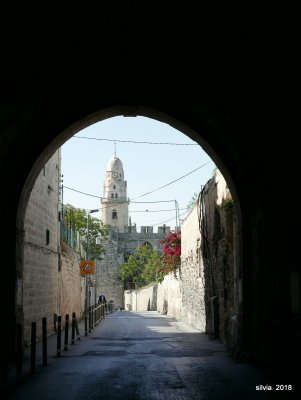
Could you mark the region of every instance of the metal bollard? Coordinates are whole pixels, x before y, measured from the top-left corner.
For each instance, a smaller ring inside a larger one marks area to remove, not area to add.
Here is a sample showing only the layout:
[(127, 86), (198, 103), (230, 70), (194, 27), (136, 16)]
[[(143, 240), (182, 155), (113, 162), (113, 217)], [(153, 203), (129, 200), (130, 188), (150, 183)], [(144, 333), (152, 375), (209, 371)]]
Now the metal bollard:
[(80, 340), (80, 335), (78, 326), (77, 321), (75, 318), (75, 325), (77, 337), (78, 340)]
[(85, 313), (85, 336), (89, 335), (88, 334), (88, 323), (87, 316)]
[(98, 323), (98, 319), (99, 311), (99, 305), (96, 306), (95, 315), (95, 327)]
[(61, 316), (58, 316), (57, 325), (57, 357), (60, 357), (61, 355)]
[(74, 344), (75, 342), (75, 333), (76, 319), (76, 315), (74, 311), (72, 314), (72, 325), (71, 340), (71, 344)]
[(91, 321), (92, 317), (91, 306), (89, 309), (89, 332), (91, 332), (92, 331), (91, 326)]
[(44, 317), (42, 319), (42, 352), (43, 366), (46, 366), (47, 364), (47, 319), (48, 318)]
[(64, 346), (64, 350), (68, 350), (68, 342), (69, 326), (69, 314), (66, 314), (65, 317), (65, 335)]
[(57, 328), (57, 314), (54, 314), (54, 320), (53, 318), (54, 328), (54, 332), (56, 332)]
[(31, 373), (35, 373), (36, 367), (36, 322), (32, 322), (31, 325), (31, 356), (30, 371)]

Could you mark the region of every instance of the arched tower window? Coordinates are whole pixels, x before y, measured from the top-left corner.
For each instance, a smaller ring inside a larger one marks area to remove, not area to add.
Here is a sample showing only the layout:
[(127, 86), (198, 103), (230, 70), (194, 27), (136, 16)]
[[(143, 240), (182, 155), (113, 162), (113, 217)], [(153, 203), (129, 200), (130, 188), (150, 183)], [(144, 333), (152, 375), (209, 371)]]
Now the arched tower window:
[(112, 219), (113, 219), (117, 220), (117, 212), (118, 211), (114, 210), (112, 212)]
[(143, 246), (147, 247), (152, 250), (153, 248), (153, 246), (151, 245), (152, 244), (146, 241), (145, 242), (141, 244), (141, 248)]
[(118, 194), (116, 192), (115, 197), (116, 198), (118, 198)]

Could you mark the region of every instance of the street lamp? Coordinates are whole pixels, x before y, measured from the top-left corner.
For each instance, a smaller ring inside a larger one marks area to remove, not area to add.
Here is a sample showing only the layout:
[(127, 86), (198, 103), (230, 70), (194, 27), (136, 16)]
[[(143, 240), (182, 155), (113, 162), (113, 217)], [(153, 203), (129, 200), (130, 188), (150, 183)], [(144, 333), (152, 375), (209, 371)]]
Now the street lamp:
[[(89, 255), (90, 257), (89, 250), (89, 214), (94, 213), (99, 211), (99, 209), (95, 209), (91, 210), (86, 210), (87, 214), (87, 223), (86, 242), (86, 260), (89, 260)], [(90, 298), (89, 293), (90, 295), (88, 281), (88, 277), (86, 274), (86, 279), (85, 302), (85, 316), (86, 320), (88, 318), (89, 306), (90, 306), (89, 302)]]
[(177, 233), (180, 228), (180, 219), (179, 208), (177, 200), (174, 200), (175, 202), (176, 219), (176, 228), (175, 230)]
[[(97, 301), (97, 294), (98, 276), (98, 261), (96, 258), (95, 263), (95, 269), (94, 273), (95, 277), (94, 282), (94, 305), (96, 305)], [(91, 238), (91, 239), (95, 239), (95, 242), (98, 247), (101, 243), (101, 238), (99, 233), (98, 233), (92, 237)]]

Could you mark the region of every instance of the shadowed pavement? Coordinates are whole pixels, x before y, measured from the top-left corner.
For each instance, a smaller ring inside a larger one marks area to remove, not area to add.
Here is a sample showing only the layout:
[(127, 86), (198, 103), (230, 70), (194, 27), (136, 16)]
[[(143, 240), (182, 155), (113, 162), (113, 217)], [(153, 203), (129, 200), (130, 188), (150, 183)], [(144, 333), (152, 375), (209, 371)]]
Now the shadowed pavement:
[[(211, 340), (203, 333), (183, 323), (156, 312), (134, 312), (116, 311), (108, 316), (87, 336), (82, 336), (80, 341), (68, 346), (68, 350), (62, 352), (62, 357), (56, 357), (54, 350), (55, 342), (53, 337), (47, 367), (38, 366), (36, 373), (26, 378), (9, 393), (6, 399), (49, 400), (65, 399), (88, 400), (100, 399), (109, 400), (123, 399), (127, 400), (182, 399), (252, 399), (256, 398), (273, 399), (275, 394), (275, 386), (272, 392), (255, 390), (258, 385), (273, 385), (255, 366), (236, 363), (227, 355), (223, 345), (218, 340)], [(281, 398), (293, 398), (294, 393), (290, 392), (282, 395)]]

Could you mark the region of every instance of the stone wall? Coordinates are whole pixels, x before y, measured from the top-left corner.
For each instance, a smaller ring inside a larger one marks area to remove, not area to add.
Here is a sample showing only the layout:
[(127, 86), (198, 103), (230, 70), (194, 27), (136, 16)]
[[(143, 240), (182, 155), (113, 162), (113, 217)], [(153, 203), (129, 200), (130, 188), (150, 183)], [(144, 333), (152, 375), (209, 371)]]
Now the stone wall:
[(233, 231), (233, 219), (234, 207), (231, 194), (224, 179), (218, 169), (215, 175), (203, 188), (201, 200), (202, 218), (202, 230), (203, 234), (202, 243), (202, 252), (204, 267), (205, 286), (206, 320), (207, 331), (214, 337), (218, 337), (227, 345), (231, 347), (233, 343), (232, 332), (232, 324), (235, 323), (235, 315), (234, 298), (237, 288), (237, 284), (234, 279)]
[(157, 310), (162, 313), (174, 318), (181, 320), (182, 318), (182, 296), (181, 289), (180, 280), (175, 278), (174, 274), (170, 272), (164, 279), (163, 284), (158, 285), (158, 289)]
[[(107, 300), (113, 300), (115, 308), (126, 308), (126, 304), (124, 297), (124, 285), (122, 281), (117, 278), (118, 267), (123, 263), (129, 255), (134, 253), (141, 246), (147, 242), (155, 250), (161, 252), (164, 250), (160, 240), (165, 238), (170, 231), (170, 227), (166, 226), (158, 227), (158, 232), (154, 232), (152, 226), (145, 226), (141, 227), (141, 231), (137, 233), (136, 226), (126, 226), (123, 232), (113, 227), (109, 227), (109, 234), (108, 238), (101, 241), (101, 245), (103, 246), (105, 251), (102, 260), (96, 262), (96, 268), (97, 274), (96, 285), (97, 297), (102, 293), (105, 295)], [(95, 295), (94, 288), (92, 288), (92, 299)]]
[(132, 311), (137, 311), (135, 310), (144, 311), (158, 311), (158, 284), (151, 284), (146, 286), (139, 290), (126, 290), (124, 293), (124, 298), (125, 310)]
[(183, 321), (200, 330), (205, 330), (205, 312), (204, 289), (204, 280), (202, 264), (200, 256), (200, 233), (198, 229), (198, 219), (197, 208), (195, 207), (183, 223), (181, 228), (182, 236), (181, 245), (182, 249), (181, 264), (180, 270), (175, 275), (171, 273), (166, 276), (161, 284), (150, 285), (139, 290), (125, 291), (125, 309), (141, 311), (154, 310), (157, 304), (157, 311)]
[(154, 308), (149, 306), (157, 304), (157, 311), (183, 321), (196, 328), (207, 332), (214, 338), (218, 338), (230, 348), (234, 343), (232, 324), (235, 323), (234, 298), (237, 285), (234, 278), (233, 245), (233, 214), (234, 210), (231, 195), (224, 179), (218, 170), (214, 177), (206, 184), (196, 205), (186, 218), (181, 227), (181, 265), (175, 276), (172, 272), (166, 276), (161, 284), (155, 284), (136, 290), (125, 291), (125, 306), (127, 310), (146, 311)]
[[(153, 250), (161, 252), (163, 251), (163, 247), (160, 241), (165, 238), (170, 231), (170, 227), (166, 226), (158, 227), (158, 231), (155, 233), (152, 226), (142, 226), (138, 233), (135, 226), (127, 226), (124, 232), (111, 231), (111, 239), (118, 241), (118, 254), (121, 255), (132, 254), (141, 246), (147, 242), (151, 246)], [(124, 258), (122, 258), (122, 262), (124, 262)]]
[(64, 242), (60, 241), (59, 210), (60, 154), (58, 150), (47, 163), (36, 180), (27, 207), (24, 222), (24, 241), (22, 293), (24, 337), (24, 344), (28, 345), (30, 341), (31, 322), (37, 322), (37, 338), (41, 339), (42, 318), (47, 317), (47, 334), (53, 333), (54, 323), (54, 314), (64, 316), (76, 312), (78, 319), (82, 316), (85, 295), (84, 284), (84, 279), (80, 277), (79, 260), (77, 254)]
[[(60, 248), (59, 235), (58, 204), (59, 192), (60, 156), (58, 150), (44, 167), (37, 179), (34, 186), (27, 206), (24, 223), (25, 230), (24, 235), (23, 295), (24, 340), (26, 344), (30, 339), (30, 332), (31, 322), (37, 322), (37, 337), (41, 336), (41, 318), (46, 316), (48, 321), (53, 321), (53, 314), (58, 312), (58, 292), (59, 246)], [(52, 323), (48, 323), (48, 333), (52, 328)]]
[(120, 308), (124, 308), (124, 303), (123, 296), (124, 286), (123, 282), (118, 279), (117, 274), (118, 265), (123, 261), (123, 256), (121, 261), (118, 256), (117, 249), (118, 245), (116, 241), (111, 239), (101, 240), (101, 244), (104, 248), (105, 252), (101, 261), (96, 261), (96, 274), (97, 272), (96, 283), (97, 299), (101, 293), (105, 295), (107, 300), (108, 301), (112, 300), (114, 304), (114, 307)]
[(196, 328), (204, 331), (206, 326), (204, 291), (204, 276), (200, 254), (200, 233), (198, 227), (198, 220), (197, 207), (195, 207), (184, 221), (181, 228), (182, 244), (181, 268), (175, 275), (171, 273), (166, 276), (161, 284), (152, 285), (138, 290), (132, 290), (125, 291), (125, 307), (129, 310), (145, 311), (154, 309), (154, 305), (157, 304), (157, 311), (187, 323)]
[(193, 209), (184, 221), (181, 227), (181, 266), (178, 274), (179, 278), (182, 299), (181, 320), (201, 330), (205, 330), (206, 326), (205, 313), (205, 287), (203, 262), (200, 251), (201, 237), (198, 218), (199, 217), (197, 205)]
[(75, 312), (78, 319), (81, 319), (83, 315), (85, 304), (85, 279), (80, 274), (80, 259), (77, 253), (64, 242), (61, 240), (61, 268), (58, 277), (58, 314), (65, 318), (65, 314), (69, 314), (70, 321), (73, 312)]

